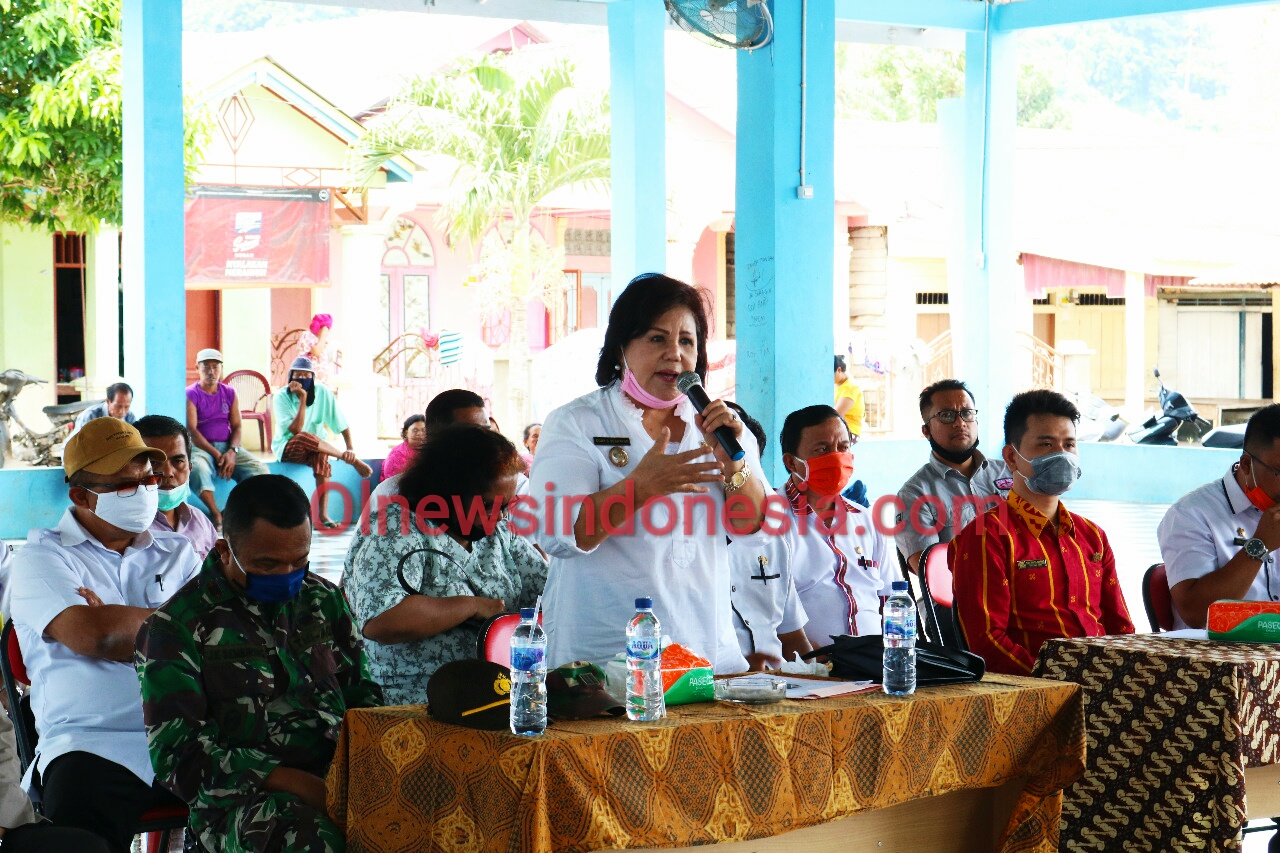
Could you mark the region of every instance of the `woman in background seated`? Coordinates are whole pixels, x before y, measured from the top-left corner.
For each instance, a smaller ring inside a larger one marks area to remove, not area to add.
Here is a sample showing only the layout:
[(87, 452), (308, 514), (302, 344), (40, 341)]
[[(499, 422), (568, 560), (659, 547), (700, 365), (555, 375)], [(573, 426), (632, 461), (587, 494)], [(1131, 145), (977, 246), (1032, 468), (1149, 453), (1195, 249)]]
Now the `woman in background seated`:
[(525, 427), (523, 435), (523, 443), (526, 451), (521, 453), (520, 455), (525, 464), (525, 470), (526, 474), (531, 470), (534, 456), (541, 432), (542, 424), (534, 422)]
[(535, 605), (547, 579), (547, 564), (528, 539), (511, 532), (504, 514), (515, 491), (519, 459), (514, 445), (499, 433), (472, 425), (455, 425), (435, 433), (400, 478), (400, 495), (405, 505), (387, 503), (385, 528), (380, 521), (357, 535), (346, 558), (343, 585), (357, 624), (364, 636), (374, 678), (382, 685), (388, 704), (424, 704), (428, 677), (445, 662), (474, 657), (480, 628), (486, 619), (501, 612)]
[(402, 429), (401, 434), (403, 441), (389, 452), (382, 465), (382, 480), (400, 473), (407, 468), (414, 458), (419, 449), (425, 444), (426, 438), (425, 417), (420, 414), (415, 414), (405, 420)]

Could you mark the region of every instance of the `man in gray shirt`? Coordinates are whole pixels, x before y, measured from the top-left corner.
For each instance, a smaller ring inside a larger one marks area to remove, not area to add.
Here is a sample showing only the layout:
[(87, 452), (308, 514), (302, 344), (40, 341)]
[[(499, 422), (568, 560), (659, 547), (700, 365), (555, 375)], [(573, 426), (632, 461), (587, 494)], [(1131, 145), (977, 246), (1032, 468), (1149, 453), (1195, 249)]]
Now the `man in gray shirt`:
[(954, 379), (944, 379), (925, 388), (919, 398), (923, 435), (929, 441), (932, 451), (928, 460), (899, 490), (895, 534), (896, 546), (913, 571), (917, 571), (922, 552), (931, 544), (948, 542), (981, 511), (1006, 498), (1013, 482), (1010, 472), (1000, 457), (988, 459), (978, 449), (978, 425), (976, 403), (964, 382)]
[(133, 390), (126, 382), (117, 382), (107, 387), (105, 400), (82, 411), (77, 417), (71, 435), (77, 433), (89, 422), (97, 418), (110, 417), (122, 420), (132, 425), (138, 417), (131, 410)]

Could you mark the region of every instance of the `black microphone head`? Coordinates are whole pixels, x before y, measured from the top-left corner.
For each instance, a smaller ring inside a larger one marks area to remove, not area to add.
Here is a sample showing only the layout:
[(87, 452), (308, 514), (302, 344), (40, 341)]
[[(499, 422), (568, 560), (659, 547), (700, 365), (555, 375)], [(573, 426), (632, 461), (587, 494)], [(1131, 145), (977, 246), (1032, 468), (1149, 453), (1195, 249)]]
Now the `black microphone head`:
[(678, 390), (683, 394), (687, 394), (691, 388), (702, 385), (701, 379), (697, 373), (692, 371), (685, 371), (679, 375), (675, 383)]

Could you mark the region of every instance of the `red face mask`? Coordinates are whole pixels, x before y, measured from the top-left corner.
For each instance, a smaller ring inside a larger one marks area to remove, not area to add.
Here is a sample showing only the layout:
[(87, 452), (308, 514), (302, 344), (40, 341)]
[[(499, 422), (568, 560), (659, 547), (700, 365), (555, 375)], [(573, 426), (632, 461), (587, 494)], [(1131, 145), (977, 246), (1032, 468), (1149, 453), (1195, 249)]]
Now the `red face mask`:
[(852, 452), (831, 452), (804, 460), (808, 470), (806, 481), (809, 489), (823, 496), (833, 496), (838, 495), (851, 478), (854, 471), (854, 458)]
[(1251, 459), (1251, 464), (1250, 477), (1253, 481), (1253, 486), (1244, 492), (1253, 506), (1260, 510), (1265, 511), (1275, 506), (1276, 502), (1274, 499), (1258, 486), (1255, 475), (1252, 468), (1253, 462)]

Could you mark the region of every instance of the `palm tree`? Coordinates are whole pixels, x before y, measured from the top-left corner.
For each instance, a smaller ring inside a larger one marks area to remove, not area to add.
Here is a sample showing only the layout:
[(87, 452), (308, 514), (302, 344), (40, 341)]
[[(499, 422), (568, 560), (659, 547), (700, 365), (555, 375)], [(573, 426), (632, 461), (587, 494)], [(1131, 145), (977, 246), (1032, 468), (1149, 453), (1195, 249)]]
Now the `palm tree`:
[(450, 192), (435, 218), (451, 243), (464, 239), (482, 252), (476, 271), (483, 313), (490, 318), (510, 311), (508, 406), (505, 423), (513, 429), (526, 422), (528, 375), (527, 309), (530, 299), (539, 298), (550, 307), (563, 296), (563, 252), (547, 247), (530, 223), (535, 210), (553, 191), (574, 185), (606, 182), (609, 174), (609, 138), (606, 95), (599, 91), (585, 91), (575, 85), (573, 65), (566, 59), (519, 53), (478, 57), (444, 72), (411, 81), (353, 144), (349, 169), (355, 181), (367, 186), (387, 159), (403, 154), (444, 155), (456, 164)]

